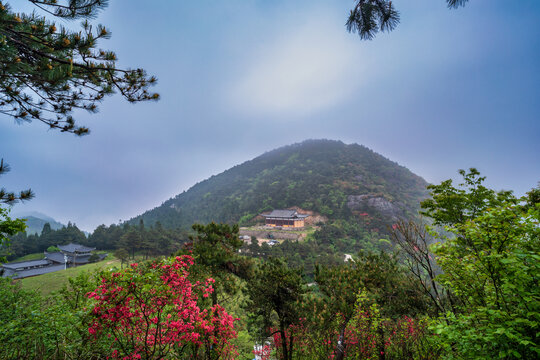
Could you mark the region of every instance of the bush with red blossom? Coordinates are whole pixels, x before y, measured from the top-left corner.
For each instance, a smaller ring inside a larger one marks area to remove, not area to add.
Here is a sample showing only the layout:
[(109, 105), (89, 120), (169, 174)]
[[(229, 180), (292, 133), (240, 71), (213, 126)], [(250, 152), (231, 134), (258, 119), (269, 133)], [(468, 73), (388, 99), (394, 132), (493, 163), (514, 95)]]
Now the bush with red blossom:
[(231, 316), (218, 304), (211, 306), (206, 298), (212, 293), (214, 280), (210, 278), (203, 282), (191, 282), (188, 271), (193, 264), (193, 257), (185, 255), (148, 264), (132, 264), (130, 268), (120, 272), (102, 273), (101, 285), (87, 296), (95, 301), (92, 309), (93, 319), (88, 330), (96, 341), (108, 341), (110, 345), (110, 357), (114, 359), (226, 359), (233, 358), (236, 352), (230, 340), (236, 337), (234, 326), (235, 319)]

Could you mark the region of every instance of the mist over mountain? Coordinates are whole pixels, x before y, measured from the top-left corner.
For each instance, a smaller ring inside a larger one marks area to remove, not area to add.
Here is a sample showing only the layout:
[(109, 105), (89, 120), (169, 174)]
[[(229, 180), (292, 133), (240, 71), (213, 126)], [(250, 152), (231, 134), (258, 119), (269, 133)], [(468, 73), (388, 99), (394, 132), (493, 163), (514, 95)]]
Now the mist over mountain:
[(52, 230), (56, 230), (60, 229), (65, 226), (65, 225), (57, 221), (53, 218), (49, 216), (39, 212), (31, 211), (27, 212), (16, 213), (17, 217), (26, 219), (26, 223), (27, 227), (26, 232), (28, 234), (41, 234), (43, 227), (46, 223), (50, 224)]
[(223, 222), (250, 225), (256, 221), (256, 216), (263, 212), (294, 207), (313, 212), (329, 219), (323, 228), (345, 222), (367, 231), (384, 234), (397, 218), (414, 216), (417, 212), (420, 200), (427, 196), (427, 182), (404, 167), (361, 145), (331, 140), (308, 140), (303, 142), (275, 149), (198, 183), (186, 191), (166, 201), (161, 205), (128, 221), (134, 224), (143, 219), (145, 224), (151, 225), (159, 221), (164, 227), (188, 229), (193, 223)]

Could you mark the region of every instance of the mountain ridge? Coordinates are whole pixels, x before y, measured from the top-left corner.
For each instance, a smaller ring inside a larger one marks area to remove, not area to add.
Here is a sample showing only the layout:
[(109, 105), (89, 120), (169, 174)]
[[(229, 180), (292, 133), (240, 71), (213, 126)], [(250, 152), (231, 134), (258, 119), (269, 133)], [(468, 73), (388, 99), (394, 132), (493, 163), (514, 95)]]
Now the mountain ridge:
[(269, 151), (195, 184), (189, 189), (167, 200), (157, 207), (129, 220), (132, 224), (142, 219), (147, 224), (152, 225), (158, 221), (165, 227), (187, 229), (194, 223), (220, 222), (250, 224), (256, 216), (262, 212), (278, 208), (288, 208), (296, 206), (316, 212), (329, 218), (331, 224), (341, 220), (359, 223), (365, 230), (385, 233), (387, 228), (396, 218), (414, 216), (418, 208), (419, 201), (427, 196), (426, 181), (403, 166), (398, 164), (362, 145), (345, 143), (334, 140), (308, 140)]

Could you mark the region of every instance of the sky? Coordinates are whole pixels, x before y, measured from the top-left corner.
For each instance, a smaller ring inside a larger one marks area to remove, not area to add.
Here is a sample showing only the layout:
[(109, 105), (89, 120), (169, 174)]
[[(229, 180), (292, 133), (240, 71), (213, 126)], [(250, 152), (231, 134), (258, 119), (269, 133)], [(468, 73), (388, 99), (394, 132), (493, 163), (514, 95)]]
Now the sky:
[[(173, 1), (113, 0), (96, 21), (112, 30), (112, 39), (101, 42), (99, 47), (116, 51), (120, 67), (142, 68), (159, 79), (155, 90), (162, 96), (159, 102), (128, 104), (119, 94), (105, 99), (97, 114), (74, 113), (78, 122), (91, 128), (91, 134), (83, 137), (52, 131), (40, 123), (16, 124), (12, 118), (0, 117), (0, 155), (13, 169), (0, 178), (0, 186), (12, 191), (32, 188), (37, 197), (13, 208), (13, 214), (40, 211), (66, 224), (69, 220), (86, 231), (128, 219), (156, 206), (200, 181), (275, 148), (309, 139), (326, 138), (361, 144), (402, 165), (433, 184), (457, 176), (457, 169), (475, 167), (487, 178), (486, 185), (498, 190), (513, 190), (520, 196), (540, 182), (540, 1), (471, 0), (464, 9), (448, 10), (444, 0), (394, 0), (402, 19), (395, 32), (378, 34), (373, 41), (361, 41), (357, 35), (348, 33), (344, 25), (353, 0), (236, 0), (218, 1), (196, 0)], [(9, 0), (14, 10), (31, 11), (32, 4)], [(77, 29), (78, 24), (58, 22)]]

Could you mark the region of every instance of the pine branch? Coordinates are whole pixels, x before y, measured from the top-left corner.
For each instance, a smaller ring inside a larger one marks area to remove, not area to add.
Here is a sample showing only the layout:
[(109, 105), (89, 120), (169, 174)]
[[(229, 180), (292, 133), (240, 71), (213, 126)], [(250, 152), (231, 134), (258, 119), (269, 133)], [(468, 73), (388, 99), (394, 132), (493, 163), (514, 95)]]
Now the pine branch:
[[(156, 83), (155, 77), (149, 76), (141, 69), (121, 69), (116, 67), (117, 58), (114, 52), (96, 48), (98, 40), (110, 38), (110, 32), (102, 25), (92, 26), (87, 20), (83, 23), (81, 31), (75, 32), (63, 28), (57, 29), (54, 23), (34, 13), (29, 15), (13, 13), (8, 6), (0, 3), (0, 113), (14, 117), (18, 121), (27, 121), (37, 120), (46, 124), (51, 128), (80, 135), (88, 134), (88, 127), (78, 125), (72, 115), (75, 109), (84, 109), (94, 114), (104, 97), (118, 92), (130, 102), (158, 100), (160, 96), (147, 90)], [(51, 15), (68, 18), (91, 18), (108, 4), (106, 0), (66, 0), (59, 4), (57, 0), (27, 0), (35, 5), (48, 9)]]
[[(390, 0), (356, 0), (356, 4), (350, 12), (346, 25), (347, 31), (358, 34), (362, 40), (372, 40), (378, 32), (390, 32), (396, 28), (400, 21), (400, 15)], [(446, 0), (448, 8), (457, 8), (465, 5), (469, 0)]]
[[(24, 201), (32, 199), (35, 196), (31, 189), (20, 191), (17, 195), (16, 193), (7, 191), (5, 188), (0, 188), (0, 204), (5, 204), (12, 205), (20, 201)], [(4, 159), (0, 159), (0, 175), (4, 174), (10, 171), (10, 166), (6, 163), (4, 163)]]

